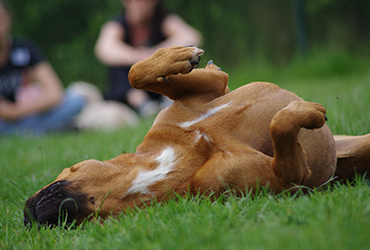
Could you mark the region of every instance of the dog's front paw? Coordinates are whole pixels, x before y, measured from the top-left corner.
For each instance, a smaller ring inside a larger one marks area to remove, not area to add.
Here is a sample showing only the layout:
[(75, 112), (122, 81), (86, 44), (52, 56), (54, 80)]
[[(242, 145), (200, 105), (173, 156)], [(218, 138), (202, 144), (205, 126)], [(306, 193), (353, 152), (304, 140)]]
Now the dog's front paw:
[(175, 46), (173, 47), (160, 49), (155, 52), (151, 57), (151, 59), (158, 69), (159, 76), (156, 80), (160, 82), (167, 81), (167, 77), (171, 75), (175, 75), (179, 73), (184, 74), (190, 73), (198, 64), (200, 60), (200, 56), (204, 53), (204, 50), (198, 48), (193, 46)]

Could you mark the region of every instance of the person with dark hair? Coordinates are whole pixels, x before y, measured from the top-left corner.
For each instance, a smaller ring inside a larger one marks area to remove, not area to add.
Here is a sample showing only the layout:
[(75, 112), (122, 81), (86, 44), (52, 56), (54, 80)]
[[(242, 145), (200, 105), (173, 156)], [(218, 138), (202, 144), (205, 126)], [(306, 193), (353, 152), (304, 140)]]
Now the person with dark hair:
[(70, 127), (74, 116), (80, 112), (84, 105), (85, 101), (83, 97), (64, 91), (61, 81), (49, 63), (45, 58), (39, 47), (34, 43), (27, 39), (17, 39), (12, 37), (10, 33), (11, 23), (12, 19), (8, 5), (4, 0), (0, 0), (0, 134), (22, 134), (26, 133), (37, 134), (42, 134), (50, 132), (63, 130)]
[(164, 98), (158, 94), (135, 89), (130, 86), (128, 79), (128, 73), (131, 66), (135, 63), (146, 58), (159, 48), (177, 45), (190, 45), (199, 46), (201, 42), (201, 36), (199, 32), (181, 19), (178, 15), (172, 14), (167, 14), (163, 9), (161, 0), (122, 0), (122, 2), (125, 12), (103, 25), (95, 47), (95, 53), (99, 60), (109, 68), (109, 78), (110, 84), (106, 99), (118, 100), (129, 105), (142, 115), (149, 115), (159, 111), (162, 107), (160, 104), (166, 103)]

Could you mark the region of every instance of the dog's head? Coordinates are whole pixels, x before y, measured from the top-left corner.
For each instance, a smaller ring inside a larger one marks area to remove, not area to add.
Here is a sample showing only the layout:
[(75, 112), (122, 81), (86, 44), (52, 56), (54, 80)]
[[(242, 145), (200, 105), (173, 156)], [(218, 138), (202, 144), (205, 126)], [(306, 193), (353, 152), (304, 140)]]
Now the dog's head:
[(29, 225), (35, 222), (42, 225), (55, 226), (65, 224), (71, 224), (74, 220), (78, 225), (85, 220), (90, 220), (96, 215), (102, 218), (119, 213), (121, 210), (126, 208), (125, 204), (129, 203), (130, 197), (121, 192), (128, 189), (122, 176), (122, 170), (108, 163), (95, 160), (87, 160), (66, 169), (58, 176), (56, 180), (39, 191), (29, 199), (26, 203), (24, 211), (24, 224)]

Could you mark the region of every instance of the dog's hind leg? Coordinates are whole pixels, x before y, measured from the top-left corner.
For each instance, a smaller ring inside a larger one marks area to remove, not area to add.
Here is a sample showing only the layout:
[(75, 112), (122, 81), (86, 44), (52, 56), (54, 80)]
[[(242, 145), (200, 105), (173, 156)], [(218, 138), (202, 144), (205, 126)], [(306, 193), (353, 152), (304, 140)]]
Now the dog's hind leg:
[(355, 174), (360, 174), (362, 175), (370, 171), (370, 134), (360, 136), (334, 136), (335, 141), (336, 145), (337, 159), (337, 168), (335, 174), (338, 180), (342, 180), (354, 178)]
[(241, 145), (236, 144), (219, 152), (215, 155), (194, 174), (190, 183), (190, 188), (192, 192), (211, 193), (220, 194), (229, 187), (239, 193), (238, 189), (243, 192), (247, 188), (252, 191), (258, 189), (258, 186), (264, 186), (274, 192), (280, 192), (284, 190), (290, 190), (294, 191), (297, 189), (290, 189), (297, 185), (304, 185), (310, 174), (306, 153), (298, 140), (298, 134), (301, 128), (314, 129), (321, 128), (325, 122), (325, 109), (319, 104), (301, 101), (294, 101), (285, 108), (279, 111), (273, 118), (270, 125), (270, 131), (273, 143), (273, 147), (274, 153), (273, 157), (268, 156), (243, 144)]
[(285, 108), (279, 111), (273, 118), (270, 125), (270, 131), (273, 143), (274, 157), (272, 164), (273, 173), (280, 179), (283, 187), (293, 183), (293, 184), (300, 185), (304, 184), (307, 179), (310, 175), (310, 170), (308, 164), (306, 153), (298, 140), (298, 134), (301, 128), (312, 129), (316, 129), (321, 128), (324, 124), (326, 119), (325, 114), (326, 111), (324, 107), (319, 104), (301, 101), (293, 101)]

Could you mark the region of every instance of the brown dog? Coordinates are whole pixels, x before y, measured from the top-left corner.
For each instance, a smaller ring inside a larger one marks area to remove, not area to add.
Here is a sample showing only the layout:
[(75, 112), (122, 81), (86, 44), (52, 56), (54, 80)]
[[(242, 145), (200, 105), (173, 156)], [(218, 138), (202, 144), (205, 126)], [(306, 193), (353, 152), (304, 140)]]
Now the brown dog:
[(158, 115), (152, 127), (135, 153), (126, 153), (108, 161), (86, 160), (62, 171), (54, 182), (38, 192), (27, 201), (25, 211), (25, 224), (35, 221), (41, 224), (58, 225), (61, 210), (68, 213), (68, 222), (75, 220), (79, 223), (97, 213), (104, 219), (134, 206), (141, 206), (155, 199), (160, 200), (172, 198), (175, 192), (181, 195), (189, 191), (194, 194), (199, 193), (213, 193), (217, 196), (229, 188), (238, 194), (246, 190), (255, 190), (259, 184), (274, 192), (285, 190), (295, 190), (295, 185), (303, 185), (312, 188), (323, 184), (335, 174), (340, 179), (353, 177), (356, 172), (362, 174), (370, 169), (370, 135), (351, 137), (333, 137), (329, 128), (325, 124), (325, 110), (321, 105), (304, 101), (294, 94), (269, 83), (259, 82), (251, 83), (229, 93), (228, 86), (228, 75), (211, 62), (203, 69), (191, 70), (198, 62), (203, 50), (188, 45), (159, 50), (146, 60), (139, 62), (132, 67), (129, 77), (133, 87), (163, 94), (174, 100), (173, 104)]

